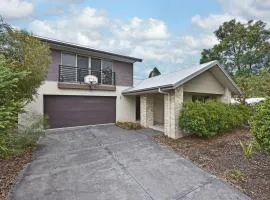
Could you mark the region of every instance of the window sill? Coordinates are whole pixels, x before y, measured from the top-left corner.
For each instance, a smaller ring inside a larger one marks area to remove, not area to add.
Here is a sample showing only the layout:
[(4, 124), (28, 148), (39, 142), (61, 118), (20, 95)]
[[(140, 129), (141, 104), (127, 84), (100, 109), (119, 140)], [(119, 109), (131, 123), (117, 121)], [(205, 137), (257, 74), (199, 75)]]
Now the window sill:
[(91, 90), (108, 91), (116, 91), (116, 86), (112, 85), (105, 85), (99, 84), (91, 88), (90, 88), (88, 84), (83, 83), (79, 84), (81, 83), (72, 83), (62, 82), (58, 82), (58, 88), (61, 89), (70, 89), (87, 90)]

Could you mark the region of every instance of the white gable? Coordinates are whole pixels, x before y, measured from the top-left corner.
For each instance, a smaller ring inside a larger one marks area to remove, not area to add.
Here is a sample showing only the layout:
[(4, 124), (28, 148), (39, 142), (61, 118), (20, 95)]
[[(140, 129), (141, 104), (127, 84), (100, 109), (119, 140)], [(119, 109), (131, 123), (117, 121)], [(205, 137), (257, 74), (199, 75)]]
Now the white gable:
[(225, 89), (213, 75), (210, 71), (207, 71), (203, 73), (192, 79), (184, 84), (184, 91), (187, 92), (201, 93), (218, 94), (224, 94), (224, 89)]

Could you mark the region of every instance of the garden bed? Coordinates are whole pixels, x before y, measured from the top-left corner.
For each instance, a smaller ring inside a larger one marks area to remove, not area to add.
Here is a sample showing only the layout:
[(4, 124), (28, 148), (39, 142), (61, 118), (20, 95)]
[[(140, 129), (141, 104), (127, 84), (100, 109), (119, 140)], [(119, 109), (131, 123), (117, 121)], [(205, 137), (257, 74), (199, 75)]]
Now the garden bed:
[(239, 144), (239, 140), (246, 142), (251, 140), (251, 135), (248, 129), (240, 129), (227, 134), (215, 137), (211, 139), (203, 139), (193, 136), (188, 136), (180, 139), (174, 140), (164, 136), (153, 136), (154, 140), (158, 142), (169, 146), (179, 154), (189, 159), (205, 170), (229, 182), (241, 190), (253, 199), (258, 200), (268, 200), (270, 196), (270, 161), (265, 154), (259, 153), (254, 154), (253, 159), (249, 162), (244, 158), (241, 146)]
[(8, 158), (0, 158), (0, 199), (6, 199), (11, 188), (13, 184), (14, 184), (19, 173), (24, 167), (25, 165), (31, 161), (32, 153), (33, 152), (29, 150), (22, 154), (17, 156), (13, 156)]

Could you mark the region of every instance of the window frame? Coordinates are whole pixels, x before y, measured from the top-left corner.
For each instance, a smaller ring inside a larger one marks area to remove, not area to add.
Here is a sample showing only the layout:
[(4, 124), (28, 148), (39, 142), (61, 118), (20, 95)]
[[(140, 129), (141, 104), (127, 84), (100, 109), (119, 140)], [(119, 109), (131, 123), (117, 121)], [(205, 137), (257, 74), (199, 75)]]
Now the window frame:
[[(88, 71), (90, 75), (92, 69), (91, 62), (93, 57), (93, 59), (97, 59), (101, 60), (101, 64), (100, 68), (102, 73), (103, 67), (102, 69), (103, 63), (103, 61), (112, 62), (112, 72), (114, 72), (114, 64), (113, 60), (108, 59), (104, 59), (100, 57), (91, 56), (89, 55), (79, 54), (67, 51), (61, 51), (61, 65), (63, 65), (63, 54), (68, 54), (75, 55), (75, 60), (76, 58), (75, 65), (77, 66), (73, 66), (76, 68), (76, 82), (78, 82), (77, 69), (78, 71), (77, 61), (77, 57), (80, 56), (84, 57), (88, 57), (89, 61), (88, 59)], [(101, 78), (100, 84), (102, 84), (102, 75)]]
[(216, 99), (211, 95), (206, 95), (194, 94), (196, 95), (192, 95), (192, 102), (194, 102), (198, 101), (204, 103), (209, 100), (211, 100)]

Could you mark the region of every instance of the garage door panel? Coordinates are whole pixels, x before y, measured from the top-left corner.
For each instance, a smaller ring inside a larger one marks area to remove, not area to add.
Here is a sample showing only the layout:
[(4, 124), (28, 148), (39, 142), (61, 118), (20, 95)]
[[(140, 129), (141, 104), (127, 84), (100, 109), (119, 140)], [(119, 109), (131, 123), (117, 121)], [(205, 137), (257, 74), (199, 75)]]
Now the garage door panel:
[(44, 95), (44, 113), (49, 116), (49, 120), (50, 128), (68, 127), (73, 126), (91, 125), (95, 124), (114, 123), (116, 119), (116, 97), (104, 97), (82, 96), (64, 96)]

